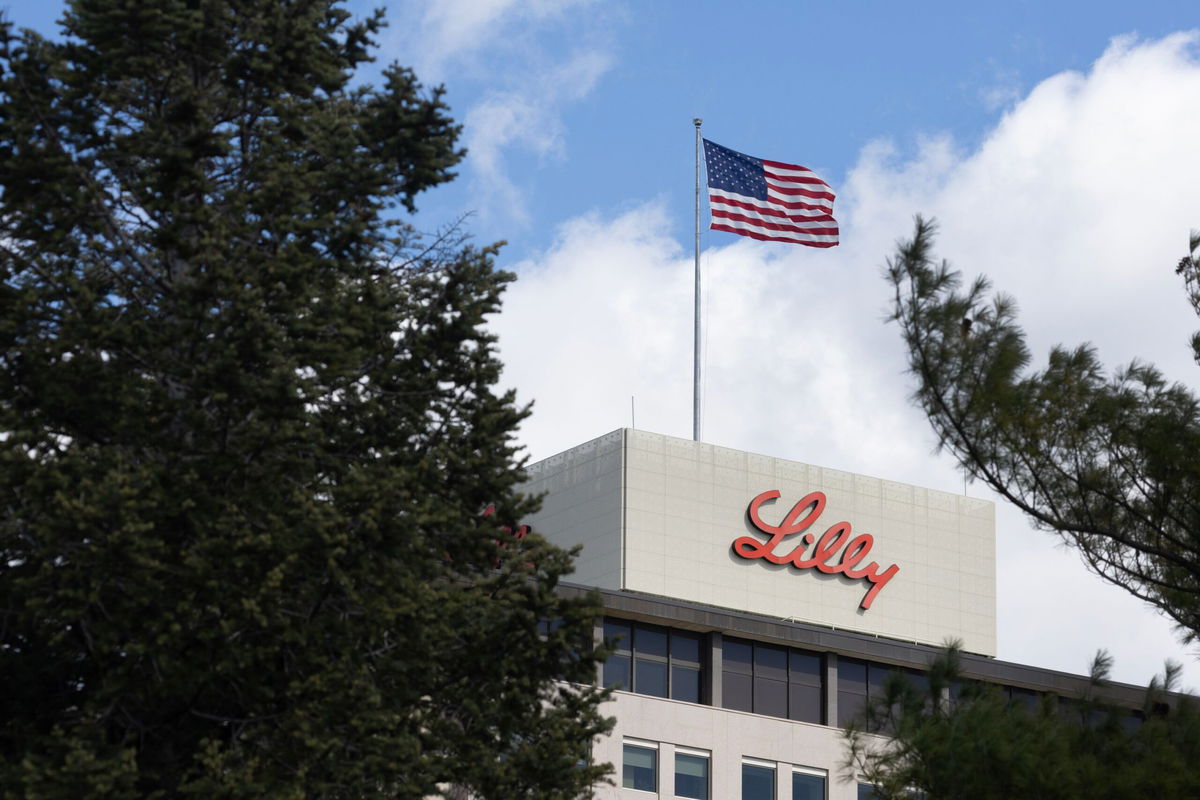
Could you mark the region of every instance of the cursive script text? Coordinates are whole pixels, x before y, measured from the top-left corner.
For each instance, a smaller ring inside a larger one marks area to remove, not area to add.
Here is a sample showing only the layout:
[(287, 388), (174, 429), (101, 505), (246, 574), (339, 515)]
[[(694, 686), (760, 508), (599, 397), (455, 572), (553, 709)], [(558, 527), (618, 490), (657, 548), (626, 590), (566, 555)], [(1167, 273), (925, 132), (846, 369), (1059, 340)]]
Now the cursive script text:
[[(842, 574), (853, 580), (865, 580), (872, 585), (860, 603), (861, 609), (869, 609), (876, 596), (900, 568), (894, 564), (883, 570), (879, 563), (873, 561), (860, 568), (860, 564), (869, 557), (875, 539), (869, 534), (852, 535), (850, 523), (843, 521), (833, 524), (818, 538), (811, 532), (805, 533), (818, 519), (827, 504), (826, 494), (816, 491), (807, 494), (794, 505), (778, 526), (761, 520), (760, 506), (781, 497), (778, 490), (767, 490), (752, 499), (747, 511), (750, 523), (770, 537), (764, 542), (752, 536), (739, 537), (732, 544), (733, 553), (745, 559), (762, 559), (775, 564), (789, 564), (799, 569), (814, 569), (826, 574)], [(776, 553), (785, 538), (802, 533), (801, 541), (787, 554)], [(811, 556), (804, 557), (811, 546)]]

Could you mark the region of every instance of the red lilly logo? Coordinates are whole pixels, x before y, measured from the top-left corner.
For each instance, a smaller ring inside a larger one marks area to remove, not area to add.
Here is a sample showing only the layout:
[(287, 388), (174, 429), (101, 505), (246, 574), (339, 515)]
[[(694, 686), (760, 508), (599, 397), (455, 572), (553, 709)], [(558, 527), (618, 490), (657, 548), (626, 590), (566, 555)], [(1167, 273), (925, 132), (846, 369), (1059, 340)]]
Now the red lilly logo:
[[(860, 568), (859, 564), (868, 558), (875, 539), (869, 534), (859, 534), (851, 538), (851, 524), (844, 521), (835, 523), (818, 539), (813, 532), (805, 533), (798, 544), (787, 554), (775, 553), (785, 538), (804, 532), (816, 522), (826, 506), (826, 495), (818, 490), (807, 494), (796, 503), (778, 526), (763, 521), (760, 515), (761, 506), (780, 497), (780, 491), (768, 490), (754, 497), (747, 510), (750, 523), (770, 537), (765, 543), (752, 536), (739, 537), (731, 544), (735, 554), (749, 560), (761, 558), (773, 564), (789, 564), (801, 570), (813, 568), (824, 574), (841, 574), (852, 580), (865, 580), (872, 585), (860, 603), (861, 609), (869, 609), (874, 599), (891, 578), (898, 573), (899, 567), (894, 564), (884, 569), (874, 561)], [(805, 558), (811, 547), (811, 555)]]

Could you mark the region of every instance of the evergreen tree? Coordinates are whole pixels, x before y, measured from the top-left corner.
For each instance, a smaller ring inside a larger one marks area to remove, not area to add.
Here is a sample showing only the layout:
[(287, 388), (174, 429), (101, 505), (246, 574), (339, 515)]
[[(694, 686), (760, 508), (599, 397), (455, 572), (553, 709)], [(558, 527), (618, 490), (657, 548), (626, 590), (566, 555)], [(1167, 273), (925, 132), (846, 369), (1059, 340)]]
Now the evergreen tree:
[[(918, 218), (914, 235), (889, 262), (889, 275), (896, 291), (893, 319), (899, 323), (909, 350), (909, 369), (917, 377), (916, 401), (928, 415), (938, 439), (971, 478), (981, 480), (1027, 514), (1038, 527), (1055, 532), (1080, 552), (1092, 571), (1169, 614), (1190, 641), (1200, 637), (1200, 426), (1200, 401), (1186, 386), (1168, 383), (1153, 366), (1138, 362), (1107, 376), (1091, 345), (1053, 349), (1043, 371), (1030, 372), (1030, 356), (1010, 298), (989, 296), (990, 284), (981, 277), (961, 291), (961, 275), (931, 257), (934, 224)], [(1178, 264), (1196, 311), (1200, 315), (1200, 263), (1195, 256), (1200, 237), (1192, 235), (1192, 253)], [(1191, 341), (1200, 363), (1200, 333)]]
[(1144, 709), (1138, 715), (1106, 704), (1102, 698), (1111, 660), (1102, 652), (1093, 663), (1090, 688), (1082, 697), (1059, 699), (1044, 695), (1033, 708), (1008, 699), (998, 686), (962, 679), (957, 647), (952, 647), (932, 665), (927, 686), (918, 687), (899, 674), (890, 676), (882, 696), (868, 705), (864, 719), (847, 729), (846, 774), (873, 783), (881, 800), (931, 800), (1036, 798), (1043, 800), (1190, 800), (1200, 795), (1200, 776), (1194, 768), (1200, 756), (1200, 715), (1192, 697), (1171, 694), (1178, 668), (1169, 665), (1163, 678), (1154, 680), (1146, 692)]
[(0, 27), (0, 730), (0, 795), (7, 798), (160, 797), (578, 797), (604, 772), (585, 763), (591, 739), (603, 730), (591, 640), (596, 599), (562, 599), (553, 591), (571, 558), (539, 538), (507, 532), (534, 504), (517, 493), (521, 465), (513, 434), (525, 412), (494, 388), (501, 370), (484, 323), (512, 276), (494, 269), (494, 248), (472, 248), (455, 232), (424, 240), (398, 218), (420, 192), (448, 180), (462, 155), (440, 89), (425, 92), (411, 71), (391, 65), (376, 89), (352, 83), (382, 23), (380, 14), (359, 22), (330, 0), (74, 0), (63, 18), (60, 41)]

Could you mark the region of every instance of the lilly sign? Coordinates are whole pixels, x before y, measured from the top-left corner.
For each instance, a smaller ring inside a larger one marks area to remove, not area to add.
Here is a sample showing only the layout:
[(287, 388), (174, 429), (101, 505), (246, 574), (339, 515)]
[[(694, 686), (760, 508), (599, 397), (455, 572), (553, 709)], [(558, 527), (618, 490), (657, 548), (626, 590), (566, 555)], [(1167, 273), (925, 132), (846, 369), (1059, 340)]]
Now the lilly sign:
[[(805, 532), (816, 523), (827, 503), (826, 495), (819, 491), (811, 492), (800, 499), (777, 526), (761, 519), (760, 511), (762, 506), (779, 498), (781, 493), (777, 490), (767, 490), (756, 496), (746, 511), (752, 525), (769, 537), (765, 542), (753, 536), (742, 536), (733, 541), (732, 548), (736, 555), (749, 560), (761, 558), (770, 563), (790, 565), (800, 570), (813, 569), (826, 574), (840, 574), (852, 580), (863, 580), (872, 585), (859, 604), (866, 611), (889, 580), (899, 572), (899, 567), (894, 564), (884, 569), (875, 560), (859, 568), (869, 557), (875, 539), (869, 534), (852, 535), (850, 522), (835, 522), (818, 538), (814, 532)], [(787, 553), (779, 553), (785, 538), (803, 534)]]

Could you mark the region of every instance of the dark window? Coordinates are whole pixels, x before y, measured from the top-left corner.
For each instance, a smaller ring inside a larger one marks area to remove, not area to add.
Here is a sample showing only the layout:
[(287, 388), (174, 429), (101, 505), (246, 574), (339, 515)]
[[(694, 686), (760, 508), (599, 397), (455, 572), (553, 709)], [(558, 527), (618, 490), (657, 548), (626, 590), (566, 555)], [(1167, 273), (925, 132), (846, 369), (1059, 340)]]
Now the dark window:
[(839, 727), (846, 727), (853, 721), (862, 721), (868, 702), (885, 696), (887, 683), (893, 674), (903, 676), (917, 692), (928, 697), (929, 690), (928, 676), (922, 672), (879, 663), (849, 658), (838, 658), (838, 703), (837, 714)]
[(670, 634), (671, 698), (696, 703), (702, 702), (702, 639), (701, 634), (672, 630)]
[(753, 659), (754, 647), (752, 642), (726, 637), (722, 640), (722, 705), (726, 708), (743, 711), (753, 711)]
[(882, 697), (885, 693), (885, 686), (890, 675), (899, 670), (889, 665), (880, 664), (872, 662), (868, 662), (868, 698)]
[(1064, 719), (1070, 722), (1075, 722), (1092, 729), (1100, 727), (1106, 720), (1109, 714), (1108, 710), (1080, 699), (1058, 697), (1058, 714)]
[(816, 723), (824, 722), (823, 705), (823, 658), (818, 654), (726, 637), (722, 649), (722, 705), (727, 708)]
[(603, 684), (646, 695), (665, 697), (693, 702), (702, 702), (703, 676), (703, 636), (695, 633), (610, 619), (604, 621), (604, 635), (607, 645), (614, 650), (605, 662), (603, 673)]
[(805, 772), (793, 771), (792, 776), (792, 800), (826, 800), (826, 777), (823, 775)]
[(850, 693), (866, 695), (867, 691), (867, 666), (866, 662), (843, 657), (838, 660), (838, 670), (839, 692), (846, 691)]
[(1036, 711), (1040, 703), (1040, 696), (1036, 691), (1019, 687), (1005, 687), (1005, 692), (1010, 702), (1020, 706), (1028, 712), (1032, 713)]
[(847, 727), (851, 721), (861, 719), (867, 701), (867, 662), (846, 658), (839, 658), (837, 665), (838, 689), (837, 711), (839, 727)]
[(754, 685), (753, 709), (755, 713), (786, 718), (788, 709), (788, 684), (784, 681), (774, 680), (755, 676)]
[(676, 752), (675, 781), (675, 796), (681, 798), (691, 798), (695, 800), (708, 800), (709, 794), (709, 760), (707, 756)]
[(694, 633), (671, 630), (671, 655), (675, 660), (690, 662), (699, 665), (701, 661), (701, 635)]
[(750, 642), (727, 637), (723, 640), (722, 649), (722, 661), (724, 670), (749, 675), (753, 674), (753, 646)]
[(753, 709), (755, 713), (783, 717), (787, 716), (787, 649), (760, 644), (754, 644), (754, 688)]
[(821, 658), (818, 654), (795, 650), (791, 650), (789, 654), (789, 679), (794, 683), (800, 683), (820, 687), (823, 681), (823, 674)]
[(630, 625), (605, 620), (603, 628), (605, 644), (614, 649), (603, 665), (603, 685), (630, 690), (633, 686), (631, 673), (632, 659), (632, 629)]
[(634, 661), (633, 690), (641, 694), (663, 697), (668, 697), (668, 634), (667, 629), (636, 624), (633, 631), (633, 649)]
[(642, 694), (666, 698), (668, 690), (668, 672), (666, 662), (651, 661), (641, 658), (635, 658), (634, 683), (635, 691)]
[(725, 708), (749, 712), (753, 710), (753, 680), (751, 676), (730, 672), (725, 672), (723, 677), (722, 692), (722, 704)]
[(879, 795), (876, 793), (874, 785), (859, 783), (857, 786), (857, 800), (879, 800)]
[(820, 687), (813, 687), (792, 683), (789, 688), (788, 717), (794, 720), (822, 724), (824, 716), (823, 711), (824, 700), (823, 691)]
[(755, 644), (754, 649), (754, 663), (756, 677), (783, 681), (787, 679), (788, 658), (787, 649), (760, 644)]
[(775, 770), (769, 767), (743, 763), (742, 768), (742, 800), (775, 800)]
[[(893, 666), (871, 662), (867, 662), (868, 672), (868, 692), (867, 703), (886, 696), (888, 682), (897, 674), (912, 681), (918, 673)], [(891, 722), (885, 721), (880, 731), (890, 735), (893, 731)], [(894, 714), (899, 712), (898, 706), (893, 705), (892, 710)]]
[(820, 724), (824, 721), (824, 671), (820, 655), (792, 649), (789, 654), (789, 702), (788, 717), (792, 719)]
[(701, 673), (699, 668), (693, 668), (689, 666), (683, 666), (673, 665), (671, 671), (671, 698), (696, 703), (701, 702), (702, 690), (700, 681)]
[(632, 686), (631, 675), (631, 660), (629, 655), (614, 654), (610, 655), (604, 664), (603, 673), (603, 681), (606, 686), (614, 686), (621, 689), (627, 689)]
[(657, 750), (649, 747), (640, 746), (626, 743), (623, 749), (623, 764), (622, 787), (652, 792), (657, 792)]
[(634, 646), (637, 657), (659, 658), (666, 659), (668, 655), (668, 634), (666, 630), (639, 625), (636, 628)]

